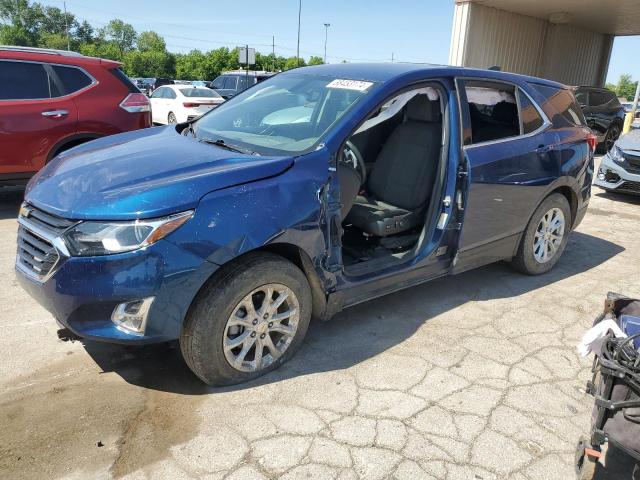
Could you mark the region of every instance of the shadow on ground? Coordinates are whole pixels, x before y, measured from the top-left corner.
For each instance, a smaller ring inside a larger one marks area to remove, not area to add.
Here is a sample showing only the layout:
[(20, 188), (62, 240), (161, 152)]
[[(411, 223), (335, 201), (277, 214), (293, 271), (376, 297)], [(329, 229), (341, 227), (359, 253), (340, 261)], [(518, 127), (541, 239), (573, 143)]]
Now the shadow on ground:
[(640, 205), (640, 195), (625, 194), (605, 191), (606, 190), (599, 190), (595, 195), (602, 198), (609, 200), (627, 203), (635, 205)]
[[(242, 390), (287, 379), (323, 372), (346, 369), (375, 356), (401, 343), (410, 337), (426, 322), (442, 313), (471, 301), (481, 301), (514, 297), (558, 282), (594, 268), (622, 252), (623, 248), (617, 244), (575, 231), (570, 238), (565, 254), (554, 270), (543, 276), (531, 277), (516, 273), (507, 264), (496, 264), (463, 274), (434, 281), (347, 309), (330, 322), (312, 324), (301, 350), (291, 361), (275, 371), (255, 381), (240, 385), (222, 388), (208, 387), (192, 374), (182, 359), (178, 345), (174, 343), (143, 347), (131, 347), (83, 342), (84, 348), (104, 372), (114, 372), (130, 384), (154, 391), (169, 392), (192, 396), (213, 395), (227, 391)], [(613, 462), (599, 473), (599, 480), (625, 479), (617, 473), (628, 470), (628, 459), (620, 459)]]
[(639, 471), (634, 475), (634, 467), (636, 463), (633, 458), (617, 448), (610, 446), (607, 451), (605, 461), (605, 466), (599, 463), (597, 465), (595, 474), (592, 480), (640, 480), (640, 466), (638, 467)]
[(305, 343), (295, 358), (275, 371), (253, 382), (223, 389), (206, 387), (193, 375), (183, 361), (176, 343), (154, 346), (130, 347), (83, 341), (84, 348), (103, 370), (115, 372), (128, 382), (149, 389), (192, 395), (212, 393), (218, 391), (249, 388), (257, 385), (320, 372), (345, 369), (371, 358), (411, 337), (417, 329), (430, 319), (470, 301), (480, 301), (513, 297), (554, 283), (591, 269), (605, 262), (624, 250), (621, 246), (580, 232), (573, 232), (563, 257), (554, 270), (545, 275), (534, 277), (522, 275), (513, 271), (507, 264), (499, 263), (459, 275), (440, 279), (352, 307), (340, 313), (331, 322), (311, 324)]
[(24, 197), (24, 187), (0, 187), (0, 220), (15, 218), (17, 218), (20, 205)]

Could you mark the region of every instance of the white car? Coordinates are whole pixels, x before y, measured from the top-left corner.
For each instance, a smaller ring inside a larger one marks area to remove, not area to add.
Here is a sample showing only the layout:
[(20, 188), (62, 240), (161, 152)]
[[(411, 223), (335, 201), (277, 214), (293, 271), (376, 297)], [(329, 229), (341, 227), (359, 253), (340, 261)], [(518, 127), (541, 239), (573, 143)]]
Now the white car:
[(180, 123), (185, 122), (204, 114), (224, 102), (223, 98), (213, 90), (205, 87), (199, 87), (184, 85), (165, 85), (155, 90), (150, 98), (153, 124), (161, 124)]

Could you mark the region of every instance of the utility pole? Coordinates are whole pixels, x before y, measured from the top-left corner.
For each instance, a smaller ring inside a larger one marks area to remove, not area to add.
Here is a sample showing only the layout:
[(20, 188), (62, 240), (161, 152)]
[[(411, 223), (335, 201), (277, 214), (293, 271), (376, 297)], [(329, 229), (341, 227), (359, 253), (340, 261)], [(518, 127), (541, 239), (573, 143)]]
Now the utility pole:
[(66, 5), (66, 1), (64, 1), (63, 4), (64, 8), (65, 22), (65, 27), (67, 42), (67, 50), (70, 51), (70, 43), (69, 34), (68, 21)]
[(275, 48), (275, 36), (272, 36), (272, 46), (273, 64), (273, 70), (275, 73), (276, 69), (276, 65)]
[(394, 63), (394, 52), (392, 52), (391, 57), (391, 63)]
[(297, 65), (299, 68), (300, 64), (300, 38), (301, 20), (301, 16), (302, 0), (299, 0), (299, 6), (298, 25), (297, 46)]
[(325, 35), (324, 54), (324, 62), (326, 65), (327, 61), (327, 45), (328, 31), (328, 27), (330, 27), (330, 23), (324, 23), (325, 29)]
[(245, 89), (250, 87), (249, 86), (249, 50), (248, 44), (246, 44), (245, 49), (246, 70), (245, 77)]

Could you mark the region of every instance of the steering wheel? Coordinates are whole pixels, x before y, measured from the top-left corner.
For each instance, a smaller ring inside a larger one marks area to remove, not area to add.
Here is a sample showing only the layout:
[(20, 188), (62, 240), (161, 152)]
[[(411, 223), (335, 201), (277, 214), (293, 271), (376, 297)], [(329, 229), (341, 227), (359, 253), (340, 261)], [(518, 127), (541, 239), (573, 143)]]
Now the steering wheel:
[(361, 185), (365, 184), (367, 175), (365, 163), (362, 155), (356, 146), (349, 140), (345, 144), (344, 149), (343, 147), (341, 158), (341, 162), (346, 164), (350, 166), (359, 174), (361, 181)]

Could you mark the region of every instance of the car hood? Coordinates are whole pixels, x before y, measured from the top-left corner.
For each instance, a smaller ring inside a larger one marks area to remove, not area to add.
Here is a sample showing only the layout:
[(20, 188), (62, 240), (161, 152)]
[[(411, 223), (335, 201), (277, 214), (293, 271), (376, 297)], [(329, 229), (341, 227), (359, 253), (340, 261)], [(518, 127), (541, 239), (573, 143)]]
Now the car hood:
[(619, 138), (616, 143), (617, 146), (624, 151), (628, 151), (633, 152), (633, 151), (640, 152), (640, 129), (635, 129), (624, 135)]
[(292, 157), (264, 157), (240, 154), (181, 135), (171, 126), (134, 131), (103, 138), (82, 145), (60, 155), (37, 174), (28, 185), (25, 198), (30, 204), (66, 218), (81, 220), (120, 220), (138, 218), (152, 218), (195, 208), (200, 198), (213, 191), (278, 175), (288, 169), (293, 163)]

